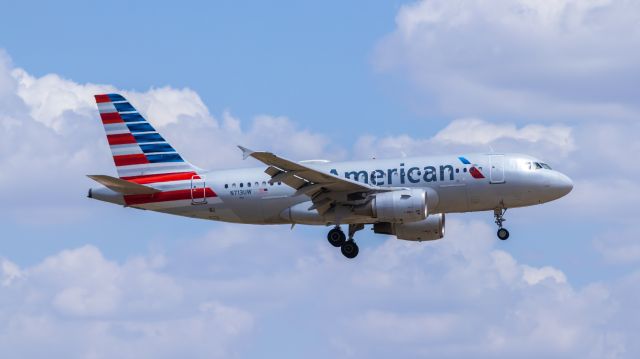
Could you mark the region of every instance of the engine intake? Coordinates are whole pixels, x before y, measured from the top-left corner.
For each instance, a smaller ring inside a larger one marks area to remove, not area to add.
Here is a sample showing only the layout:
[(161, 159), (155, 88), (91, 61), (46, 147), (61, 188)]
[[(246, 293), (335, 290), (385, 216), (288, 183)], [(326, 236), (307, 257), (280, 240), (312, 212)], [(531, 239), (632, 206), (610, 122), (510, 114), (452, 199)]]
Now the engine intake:
[(426, 241), (435, 240), (443, 238), (445, 230), (445, 215), (441, 213), (430, 215), (425, 219), (416, 222), (406, 223), (397, 223), (383, 222), (374, 224), (373, 228), (375, 233), (394, 235), (399, 239), (413, 241)]
[(380, 193), (376, 194), (372, 205), (373, 213), (373, 217), (383, 222), (404, 223), (415, 222), (423, 220), (427, 217), (427, 198), (425, 190), (421, 189), (409, 189)]

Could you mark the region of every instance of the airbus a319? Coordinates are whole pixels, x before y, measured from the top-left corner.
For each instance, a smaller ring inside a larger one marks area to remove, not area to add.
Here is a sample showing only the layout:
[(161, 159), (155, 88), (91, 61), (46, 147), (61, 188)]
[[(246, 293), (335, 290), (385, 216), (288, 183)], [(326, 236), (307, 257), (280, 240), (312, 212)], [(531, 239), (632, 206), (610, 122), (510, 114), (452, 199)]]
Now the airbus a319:
[[(245, 159), (251, 158), (263, 164), (254, 168), (205, 171), (187, 162), (123, 96), (116, 94), (102, 94), (95, 97), (117, 172), (117, 177), (98, 175), (88, 176), (103, 185), (89, 190), (90, 198), (125, 206), (183, 216), (219, 221), (262, 225), (296, 224), (332, 226), (327, 235), (330, 244), (341, 249), (342, 254), (348, 258), (357, 257), (359, 250), (353, 236), (369, 224), (375, 233), (397, 236), (398, 240), (427, 241), (443, 238), (445, 231), (445, 214), (457, 212), (493, 211), (499, 239), (506, 240), (510, 233), (503, 226), (505, 211), (509, 208), (537, 205), (563, 197), (573, 189), (572, 181), (565, 175), (553, 169), (543, 161), (524, 154), (476, 153), (381, 160), (338, 162), (315, 160), (296, 162), (269, 152), (255, 151), (239, 146)], [(349, 227), (345, 235), (341, 226)]]

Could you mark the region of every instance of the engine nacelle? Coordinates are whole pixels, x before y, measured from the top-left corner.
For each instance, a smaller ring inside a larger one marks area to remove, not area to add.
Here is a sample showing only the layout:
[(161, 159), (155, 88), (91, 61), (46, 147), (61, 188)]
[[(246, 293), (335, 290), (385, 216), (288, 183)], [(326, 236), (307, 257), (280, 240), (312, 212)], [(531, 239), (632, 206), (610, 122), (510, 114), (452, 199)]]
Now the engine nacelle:
[(441, 213), (430, 215), (425, 219), (416, 222), (406, 223), (390, 223), (388, 222), (376, 223), (373, 228), (375, 233), (394, 235), (399, 239), (413, 241), (427, 241), (440, 239), (444, 237), (445, 227), (445, 215)]
[(373, 216), (382, 222), (403, 223), (415, 222), (423, 220), (427, 217), (427, 198), (425, 190), (421, 189), (409, 189), (380, 193), (376, 194), (372, 204)]

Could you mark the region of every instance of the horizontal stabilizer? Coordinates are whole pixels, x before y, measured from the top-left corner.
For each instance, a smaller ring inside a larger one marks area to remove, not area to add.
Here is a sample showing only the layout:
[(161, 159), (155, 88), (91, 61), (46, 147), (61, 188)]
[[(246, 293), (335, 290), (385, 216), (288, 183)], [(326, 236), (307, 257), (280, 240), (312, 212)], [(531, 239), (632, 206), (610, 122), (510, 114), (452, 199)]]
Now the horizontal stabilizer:
[(161, 192), (160, 190), (147, 186), (135, 183), (117, 178), (105, 175), (88, 175), (88, 177), (110, 189), (123, 195), (148, 194), (152, 194), (156, 193)]

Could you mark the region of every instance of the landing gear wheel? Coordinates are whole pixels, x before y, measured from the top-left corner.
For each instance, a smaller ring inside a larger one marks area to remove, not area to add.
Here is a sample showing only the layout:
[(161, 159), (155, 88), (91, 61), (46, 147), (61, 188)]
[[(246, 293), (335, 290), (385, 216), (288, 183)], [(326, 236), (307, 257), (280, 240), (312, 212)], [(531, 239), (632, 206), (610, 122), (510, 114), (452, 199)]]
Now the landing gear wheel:
[(344, 233), (340, 228), (341, 227), (335, 227), (328, 232), (327, 239), (332, 246), (336, 247), (340, 247), (345, 243), (346, 239), (346, 237)]
[(356, 257), (359, 253), (359, 249), (357, 245), (353, 240), (349, 240), (344, 243), (341, 247), (341, 251), (343, 255), (347, 258), (351, 259)]
[(495, 222), (498, 227), (497, 236), (500, 240), (505, 240), (509, 238), (509, 232), (507, 229), (503, 228), (503, 222), (507, 220), (504, 218), (504, 214), (505, 214), (507, 209), (502, 207), (494, 209), (494, 212)]

